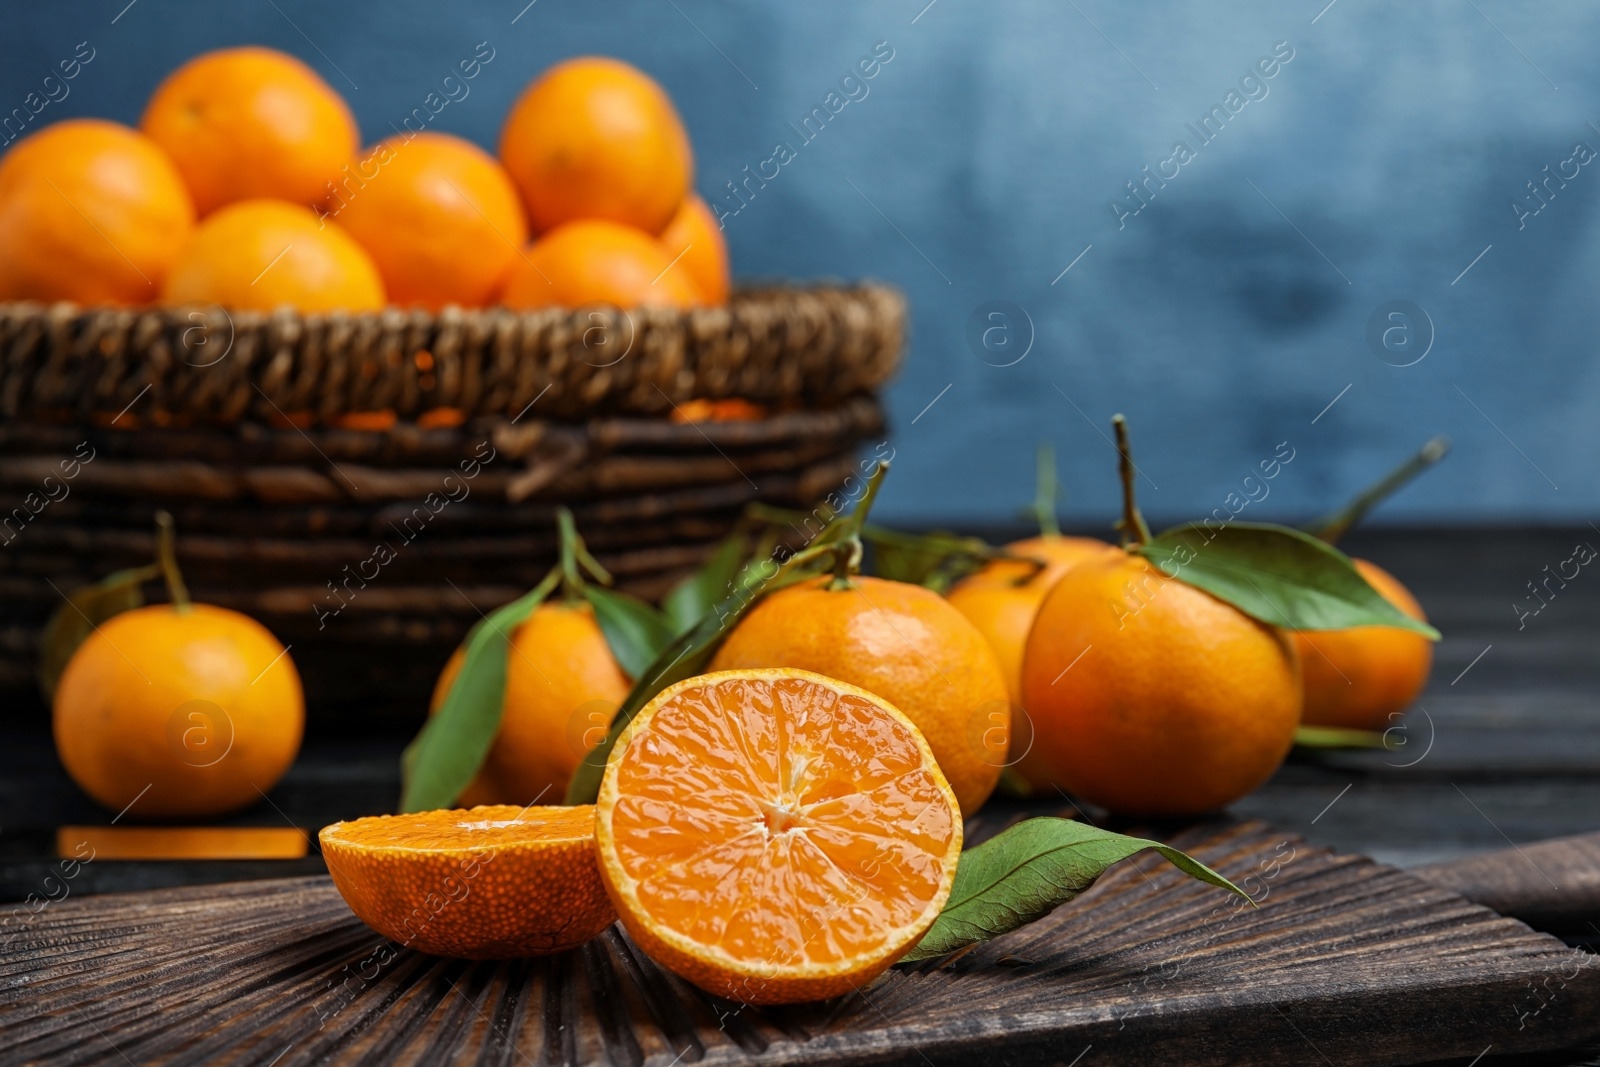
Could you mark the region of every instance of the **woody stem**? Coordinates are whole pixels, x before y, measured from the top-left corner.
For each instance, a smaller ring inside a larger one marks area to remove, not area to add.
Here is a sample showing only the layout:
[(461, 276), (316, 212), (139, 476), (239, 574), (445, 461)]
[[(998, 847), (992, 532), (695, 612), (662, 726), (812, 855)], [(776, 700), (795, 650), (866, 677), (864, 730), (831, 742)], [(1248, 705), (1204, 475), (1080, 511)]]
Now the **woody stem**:
[(157, 564), (165, 581), (174, 608), (180, 612), (187, 612), (192, 606), (190, 596), (176, 561), (175, 550), (175, 524), (171, 514), (164, 510), (158, 510), (155, 516), (158, 534), (157, 543)]
[(1121, 525), (1124, 547), (1144, 545), (1151, 540), (1151, 533), (1136, 503), (1134, 480), (1136, 471), (1131, 457), (1126, 420), (1120, 413), (1112, 417), (1119, 454), (1119, 471), (1122, 485), (1124, 509)]

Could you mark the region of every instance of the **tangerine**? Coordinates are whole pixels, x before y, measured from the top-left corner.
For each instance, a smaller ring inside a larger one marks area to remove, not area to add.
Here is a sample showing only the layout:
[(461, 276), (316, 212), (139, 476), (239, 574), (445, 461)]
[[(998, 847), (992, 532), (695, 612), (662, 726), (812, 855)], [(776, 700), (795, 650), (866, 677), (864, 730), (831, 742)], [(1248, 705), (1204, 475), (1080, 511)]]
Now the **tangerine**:
[(437, 311), (448, 304), (478, 308), (494, 301), (527, 240), (527, 226), (516, 189), (499, 163), (472, 143), (444, 134), (425, 132), (379, 142), (357, 169), (364, 180), (330, 215), (371, 255), (392, 303)]
[[(1310, 725), (1379, 731), (1392, 727), (1394, 718), (1415, 700), (1427, 682), (1433, 655), (1432, 642), (1422, 635), (1395, 627), (1365, 626), (1341, 630), (1292, 635), (1301, 655), (1304, 696), (1303, 722)], [(1387, 600), (1409, 617), (1426, 623), (1424, 611), (1409, 590), (1388, 572), (1367, 560), (1353, 559), (1354, 568)]]
[(370, 817), (327, 825), (318, 836), (332, 882), (358, 918), (388, 939), (429, 954), (475, 959), (500, 959), (549, 954), (574, 947), (601, 933), (616, 917), (599, 874), (594, 838), (594, 806), (481, 806), (473, 808)]
[(1041, 603), (1024, 650), (1021, 699), (1033, 723), (1034, 744), (1017, 768), (1034, 785), (1054, 785), (1121, 815), (1186, 816), (1221, 808), (1266, 781), (1287, 754), (1301, 715), (1300, 672), (1293, 644), (1285, 634), (1194, 587), (1168, 576), (1143, 556), (1122, 551), (1084, 561), (1064, 574)]
[(300, 680), (286, 649), (258, 622), (234, 611), (200, 603), (180, 609), (169, 604), (148, 606), (119, 614), (101, 624), (71, 657), (59, 681), (53, 703), (54, 738), (62, 763), (74, 781), (98, 802), (114, 812), (136, 805), (137, 816), (215, 816), (253, 804), (281, 778), (296, 757), (302, 736), (304, 707)]
[(902, 710), (927, 740), (965, 815), (975, 813), (994, 789), (1005, 761), (1009, 739), (1009, 703), (1001, 664), (978, 629), (936, 592), (907, 583), (857, 576), (841, 589), (829, 576), (795, 585), (764, 596), (735, 627), (713, 658), (711, 669), (790, 668), (813, 671), (872, 692)]
[(520, 190), (536, 233), (579, 219), (602, 219), (635, 227), (652, 235), (659, 234), (678, 210), (690, 188), (693, 164), (689, 138), (669, 97), (655, 81), (631, 65), (616, 59), (592, 56), (569, 59), (550, 68), (524, 91), (509, 112), (501, 134), (499, 155)]
[[(570, 777), (587, 754), (604, 735), (614, 714), (631, 689), (587, 601), (544, 603), (510, 635), (503, 713), (499, 729), (485, 762), (458, 802), (464, 806), (498, 803), (532, 804), (563, 797)], [(433, 712), (442, 704), (464, 661), (465, 648), (458, 648), (441, 673), (432, 698)]]
[(260, 46), (219, 49), (193, 58), (168, 75), (151, 96), (139, 126), (168, 152), (182, 175), (202, 216), (230, 202), (259, 198), (281, 199), (308, 206), (321, 204), (340, 171), (355, 160), (360, 146), (356, 123), (343, 99), (314, 70), (290, 55)]
[(669, 256), (687, 272), (699, 291), (703, 304), (720, 305), (727, 303), (730, 287), (729, 257), (721, 226), (704, 200), (692, 193), (684, 202), (662, 233), (659, 239)]
[(963, 838), (957, 802), (928, 745), (909, 718), (880, 696), (804, 670), (746, 670), (707, 674), (668, 687), (641, 710), (621, 736), (608, 761), (596, 806), (596, 836), (602, 877), (628, 934), (657, 962), (714, 994), (747, 1003), (776, 1004), (819, 999), (860, 989), (917, 943), (949, 897)]
[(301, 312), (380, 310), (386, 302), (382, 282), (370, 257), (353, 238), (335, 226), (325, 226), (311, 209), (279, 200), (245, 200), (228, 205), (203, 221), (180, 253), (167, 278), (162, 295), (165, 304), (212, 303), (231, 308), (269, 311), (285, 305)]
[(195, 208), (176, 168), (156, 143), (131, 128), (101, 120), (77, 119), (56, 123), (19, 141), (0, 161), (0, 299), (69, 300), (87, 304), (136, 304), (154, 300), (170, 267), (194, 226)]
[(624, 309), (642, 306), (691, 307), (701, 302), (701, 295), (685, 271), (676, 268), (659, 242), (637, 229), (597, 219), (565, 223), (536, 240), (512, 271), (503, 295), (503, 304), (516, 310), (552, 306), (575, 308), (590, 304), (610, 304)]

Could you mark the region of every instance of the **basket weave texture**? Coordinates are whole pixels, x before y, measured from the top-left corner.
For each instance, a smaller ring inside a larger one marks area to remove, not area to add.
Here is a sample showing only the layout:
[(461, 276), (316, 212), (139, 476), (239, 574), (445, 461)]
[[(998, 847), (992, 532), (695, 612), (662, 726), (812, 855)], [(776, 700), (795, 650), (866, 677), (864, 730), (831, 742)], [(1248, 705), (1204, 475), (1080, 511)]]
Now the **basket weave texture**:
[[(39, 631), (65, 592), (152, 557), (154, 512), (165, 507), (177, 518), (179, 558), (196, 599), (248, 612), (292, 645), (312, 706), (394, 703), (420, 713), (440, 664), (482, 614), (528, 589), (556, 561), (555, 509), (570, 506), (588, 543), (624, 589), (653, 598), (703, 560), (752, 500), (807, 507), (858, 470), (857, 450), (884, 430), (875, 391), (896, 368), (903, 341), (905, 303), (892, 289), (852, 287), (741, 290), (726, 308), (690, 311), (464, 312), (305, 316), (228, 313), (220, 309), (136, 310), (0, 305), (0, 689), (31, 685)], [(687, 399), (754, 400), (773, 412), (758, 421), (685, 423), (673, 413)], [(393, 410), (399, 421), (382, 431), (339, 428), (340, 415)], [(412, 420), (440, 408), (456, 410), (461, 425), (430, 429)]]
[(83, 309), (72, 305), (0, 304), (0, 415), (12, 420), (40, 412), (117, 413), (137, 400), (156, 412), (223, 424), (302, 411), (324, 419), (341, 413), (392, 410), (404, 418), (447, 406), (471, 416), (516, 416), (537, 400), (541, 418), (580, 421), (606, 414), (663, 415), (686, 399), (727, 397), (817, 407), (877, 388), (893, 372), (900, 354), (905, 316), (903, 297), (885, 286), (741, 289), (725, 307), (679, 311), (664, 309), (562, 311), (446, 310), (438, 314), (394, 309), (364, 314), (232, 313), (216, 306), (187, 309)]

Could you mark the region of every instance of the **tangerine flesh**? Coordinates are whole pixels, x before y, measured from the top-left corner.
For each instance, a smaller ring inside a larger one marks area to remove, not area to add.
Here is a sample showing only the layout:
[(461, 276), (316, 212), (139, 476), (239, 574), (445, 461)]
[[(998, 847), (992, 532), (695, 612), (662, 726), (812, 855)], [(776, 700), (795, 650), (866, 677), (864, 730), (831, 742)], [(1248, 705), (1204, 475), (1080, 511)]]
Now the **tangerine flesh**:
[(686, 680), (663, 691), (628, 725), (608, 761), (596, 809), (596, 836), (603, 878), (630, 937), (657, 962), (709, 992), (745, 1003), (774, 1004), (821, 999), (862, 988), (914, 945), (937, 916), (949, 894), (963, 835), (957, 803), (927, 744), (910, 720), (880, 696), (804, 670), (746, 670), (714, 673)]

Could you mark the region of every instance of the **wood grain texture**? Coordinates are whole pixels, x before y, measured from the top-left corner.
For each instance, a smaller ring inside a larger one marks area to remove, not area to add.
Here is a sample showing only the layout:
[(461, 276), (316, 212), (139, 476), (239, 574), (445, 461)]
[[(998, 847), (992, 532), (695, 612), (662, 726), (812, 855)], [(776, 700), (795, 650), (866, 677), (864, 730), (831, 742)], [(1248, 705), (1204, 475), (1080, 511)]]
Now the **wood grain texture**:
[(1179, 832), (1169, 839), (1244, 885), (1260, 903), (1253, 909), (1144, 855), (1113, 869), (1090, 891), (1038, 923), (952, 959), (900, 969), (855, 995), (818, 1005), (764, 1011), (708, 997), (654, 966), (615, 928), (575, 952), (548, 959), (486, 964), (430, 958), (393, 945), (361, 926), (322, 876), (62, 901), (6, 931), (13, 939), (0, 960), (0, 1023), (6, 1062), (301, 1065), (314, 1063), (637, 1064), (1029, 1063), (1386, 1064), (1561, 1048), (1600, 1035), (1600, 967), (1595, 959), (1406, 873), (1313, 846), (1256, 821), (1218, 820)]
[(1417, 875), (1505, 915), (1514, 916), (1542, 929), (1581, 932), (1588, 921), (1600, 918), (1600, 832), (1553, 839), (1443, 863), (1424, 865), (1415, 869)]

